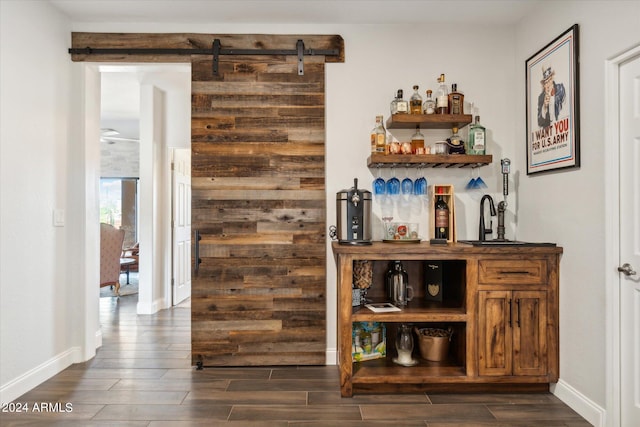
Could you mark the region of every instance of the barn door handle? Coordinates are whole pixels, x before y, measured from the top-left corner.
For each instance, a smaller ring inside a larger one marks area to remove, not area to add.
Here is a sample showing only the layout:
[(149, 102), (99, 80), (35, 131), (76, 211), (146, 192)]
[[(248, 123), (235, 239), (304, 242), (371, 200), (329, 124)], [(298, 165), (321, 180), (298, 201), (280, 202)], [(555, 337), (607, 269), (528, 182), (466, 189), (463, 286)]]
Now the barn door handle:
[(195, 258), (194, 269), (196, 274), (199, 270), (199, 266), (202, 261), (199, 255), (200, 251), (200, 244), (201, 236), (199, 230), (195, 230), (195, 243), (194, 258)]

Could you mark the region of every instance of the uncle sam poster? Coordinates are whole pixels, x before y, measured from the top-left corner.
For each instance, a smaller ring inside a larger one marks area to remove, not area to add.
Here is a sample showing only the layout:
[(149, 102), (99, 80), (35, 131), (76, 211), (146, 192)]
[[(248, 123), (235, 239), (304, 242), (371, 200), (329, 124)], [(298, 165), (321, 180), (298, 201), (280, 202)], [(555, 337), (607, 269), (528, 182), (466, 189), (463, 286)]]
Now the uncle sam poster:
[(527, 159), (527, 174), (579, 166), (579, 136), (578, 73), (578, 47), (577, 36), (578, 28), (577, 23), (539, 51), (526, 61)]

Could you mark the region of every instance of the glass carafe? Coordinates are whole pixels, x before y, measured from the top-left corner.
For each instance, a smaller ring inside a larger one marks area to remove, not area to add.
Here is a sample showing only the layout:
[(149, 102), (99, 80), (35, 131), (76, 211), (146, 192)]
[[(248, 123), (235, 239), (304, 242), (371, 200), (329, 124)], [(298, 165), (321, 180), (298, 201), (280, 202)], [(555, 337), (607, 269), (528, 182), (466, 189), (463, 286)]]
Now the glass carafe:
[(396, 338), (396, 349), (398, 354), (397, 358), (392, 359), (394, 362), (401, 365), (408, 366), (415, 365), (417, 362), (412, 356), (414, 346), (414, 342), (412, 332), (410, 326), (406, 324), (401, 324), (398, 328)]

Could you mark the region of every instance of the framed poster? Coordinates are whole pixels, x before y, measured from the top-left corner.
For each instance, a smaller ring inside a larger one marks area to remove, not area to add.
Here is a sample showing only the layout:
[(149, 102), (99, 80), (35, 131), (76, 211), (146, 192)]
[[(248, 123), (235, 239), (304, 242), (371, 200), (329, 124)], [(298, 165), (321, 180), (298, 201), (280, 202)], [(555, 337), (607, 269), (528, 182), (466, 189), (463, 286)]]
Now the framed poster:
[(531, 174), (565, 168), (580, 167), (579, 108), (578, 74), (579, 69), (578, 50), (578, 25), (575, 24), (532, 56), (526, 62), (526, 120), (527, 142), (527, 175)]

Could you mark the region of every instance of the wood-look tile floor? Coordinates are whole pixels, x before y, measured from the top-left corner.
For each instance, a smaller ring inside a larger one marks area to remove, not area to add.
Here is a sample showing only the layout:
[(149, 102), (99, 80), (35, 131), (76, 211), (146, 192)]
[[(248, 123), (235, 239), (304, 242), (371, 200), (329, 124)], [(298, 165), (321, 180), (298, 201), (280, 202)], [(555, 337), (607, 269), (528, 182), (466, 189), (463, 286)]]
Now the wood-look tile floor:
[[(208, 368), (197, 372), (190, 364), (190, 309), (178, 307), (150, 315), (135, 315), (137, 296), (100, 299), (100, 315), (103, 333), (103, 345), (92, 360), (68, 368), (14, 401), (28, 404), (29, 413), (0, 413), (0, 425), (5, 426), (145, 426), (154, 427), (177, 426), (286, 427), (362, 427), (366, 426), (423, 427), (587, 426), (591, 425), (551, 394), (432, 394), (358, 395), (352, 398), (340, 398), (338, 371), (336, 366), (304, 367)], [(36, 405), (50, 409), (55, 412), (33, 412)], [(71, 411), (65, 412), (69, 403)]]

